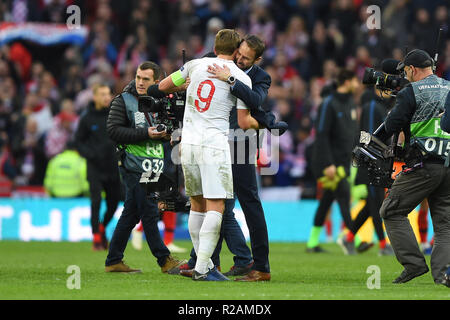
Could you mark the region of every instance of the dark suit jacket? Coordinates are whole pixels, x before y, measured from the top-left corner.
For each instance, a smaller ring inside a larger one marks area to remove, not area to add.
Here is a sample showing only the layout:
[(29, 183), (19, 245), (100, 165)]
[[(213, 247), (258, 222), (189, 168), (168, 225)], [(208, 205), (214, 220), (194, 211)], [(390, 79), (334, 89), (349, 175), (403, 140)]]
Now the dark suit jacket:
[[(271, 82), (270, 75), (257, 65), (253, 65), (248, 74), (252, 82), (252, 90), (238, 79), (231, 90), (232, 94), (243, 101), (250, 110), (251, 114), (258, 122), (266, 127), (270, 127), (272, 115), (274, 120), (273, 114), (267, 112), (262, 108), (262, 104), (266, 99)], [(234, 107), (230, 115), (230, 128), (234, 129), (238, 128), (237, 117), (237, 112)]]

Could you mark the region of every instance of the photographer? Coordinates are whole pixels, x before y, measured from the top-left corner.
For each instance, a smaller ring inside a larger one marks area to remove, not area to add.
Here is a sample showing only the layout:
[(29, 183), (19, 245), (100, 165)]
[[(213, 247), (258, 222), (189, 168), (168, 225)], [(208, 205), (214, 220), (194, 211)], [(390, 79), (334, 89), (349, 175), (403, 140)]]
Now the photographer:
[(138, 111), (138, 97), (152, 93), (153, 86), (159, 82), (161, 70), (157, 64), (148, 61), (141, 63), (136, 72), (136, 78), (125, 87), (122, 93), (113, 99), (107, 123), (107, 129), (110, 136), (120, 147), (122, 153), (119, 157), (120, 171), (126, 192), (123, 212), (118, 222), (110, 243), (109, 252), (105, 264), (105, 272), (140, 272), (140, 270), (132, 269), (123, 263), (122, 259), (131, 231), (141, 219), (147, 242), (163, 273), (169, 273), (173, 269), (184, 263), (173, 258), (161, 238), (157, 224), (159, 219), (159, 212), (156, 200), (149, 199), (145, 190), (140, 183), (141, 179), (149, 176), (152, 172), (161, 173), (164, 167), (164, 157), (163, 142), (171, 137), (165, 131), (157, 132), (152, 115)]
[(423, 199), (428, 198), (430, 210), (435, 232), (435, 242), (431, 256), (431, 263), (432, 275), (435, 283), (444, 283), (445, 266), (450, 263), (450, 168), (444, 164), (450, 147), (450, 136), (441, 130), (439, 126), (440, 120), (439, 116), (444, 109), (444, 105), (450, 89), (450, 83), (433, 74), (433, 60), (426, 51), (416, 49), (408, 53), (396, 69), (404, 71), (410, 83), (398, 93), (395, 105), (383, 124), (375, 133), (375, 137), (385, 141), (395, 134), (401, 131), (405, 132), (405, 166), (390, 188), (388, 194), (381, 207), (380, 214), (384, 220), (388, 236), (394, 249), (395, 254), (399, 262), (404, 266), (404, 271), (392, 283), (404, 283), (425, 273), (429, 270), (407, 217), (410, 212), (420, 204)]

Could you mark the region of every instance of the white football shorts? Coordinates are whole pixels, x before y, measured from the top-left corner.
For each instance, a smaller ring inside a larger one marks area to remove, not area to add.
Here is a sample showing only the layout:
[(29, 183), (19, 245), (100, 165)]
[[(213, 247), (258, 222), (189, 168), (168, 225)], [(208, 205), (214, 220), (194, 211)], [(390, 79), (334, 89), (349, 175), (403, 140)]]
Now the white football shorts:
[(202, 195), (206, 199), (233, 199), (233, 184), (231, 164), (231, 157), (229, 147), (226, 149), (221, 149), (183, 143), (181, 146), (181, 161), (185, 182), (185, 191), (188, 196), (195, 196)]

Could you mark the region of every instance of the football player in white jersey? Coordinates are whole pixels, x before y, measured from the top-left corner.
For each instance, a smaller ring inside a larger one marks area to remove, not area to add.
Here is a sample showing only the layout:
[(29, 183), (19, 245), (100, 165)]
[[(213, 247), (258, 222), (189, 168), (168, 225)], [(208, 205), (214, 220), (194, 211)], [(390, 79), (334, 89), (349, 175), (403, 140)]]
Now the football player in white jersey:
[(188, 62), (181, 68), (160, 82), (159, 89), (165, 92), (170, 92), (174, 87), (179, 86), (189, 77), (190, 81), (187, 91), (182, 133), (181, 150), (181, 161), (185, 178), (186, 193), (191, 199), (191, 209), (188, 222), (189, 232), (198, 258), (193, 274), (193, 280), (218, 281), (229, 280), (219, 272), (210, 259), (218, 241), (225, 203), (225, 199), (233, 198), (233, 186), (230, 150), (228, 140), (230, 111), (236, 106), (239, 126), (243, 129), (258, 129), (258, 122), (251, 116), (249, 111), (243, 102), (232, 95), (229, 86), (235, 79), (230, 79), (229, 83), (210, 78), (207, 67), (212, 64), (225, 65), (231, 69), (234, 77), (251, 87), (251, 79), (234, 64), (234, 58), (240, 43), (240, 37), (236, 31), (228, 29), (223, 29), (218, 32), (215, 39), (214, 51), (217, 57), (196, 59)]

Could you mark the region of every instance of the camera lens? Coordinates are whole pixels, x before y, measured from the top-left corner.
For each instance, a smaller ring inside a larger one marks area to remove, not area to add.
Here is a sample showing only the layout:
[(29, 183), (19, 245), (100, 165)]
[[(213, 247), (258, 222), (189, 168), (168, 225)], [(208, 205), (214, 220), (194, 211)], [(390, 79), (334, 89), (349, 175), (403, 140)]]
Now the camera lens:
[(156, 128), (157, 131), (160, 132), (164, 131), (166, 130), (166, 126), (163, 124), (159, 124)]

